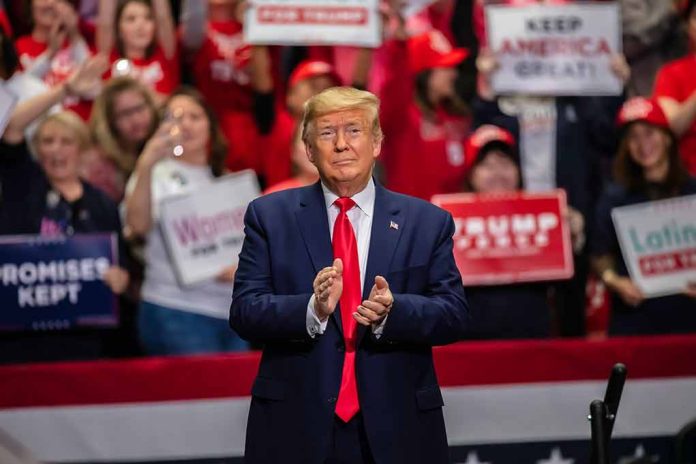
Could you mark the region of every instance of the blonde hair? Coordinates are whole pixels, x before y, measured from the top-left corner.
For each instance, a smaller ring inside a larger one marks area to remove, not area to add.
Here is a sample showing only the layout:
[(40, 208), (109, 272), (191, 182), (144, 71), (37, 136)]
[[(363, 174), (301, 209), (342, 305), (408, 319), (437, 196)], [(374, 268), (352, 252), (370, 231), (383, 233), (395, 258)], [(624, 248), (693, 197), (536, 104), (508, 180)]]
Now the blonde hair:
[(127, 177), (131, 174), (135, 166), (137, 155), (130, 154), (120, 145), (115, 124), (115, 114), (114, 103), (118, 95), (126, 91), (135, 91), (141, 95), (152, 114), (152, 121), (145, 142), (155, 131), (158, 125), (158, 109), (150, 90), (139, 81), (129, 76), (122, 76), (111, 79), (107, 82), (99, 96), (95, 99), (89, 122), (90, 131), (94, 142), (100, 147), (107, 159), (111, 160), (119, 170), (123, 172)]
[(302, 140), (305, 144), (309, 144), (310, 138), (310, 134), (314, 121), (321, 116), (338, 111), (355, 110), (363, 110), (371, 124), (372, 135), (377, 142), (382, 142), (383, 135), (379, 121), (379, 112), (380, 102), (378, 98), (370, 92), (356, 89), (357, 88), (344, 86), (345, 87), (332, 87), (325, 90), (312, 97), (305, 102), (302, 123)]
[(78, 144), (80, 153), (84, 152), (91, 146), (91, 142), (88, 128), (81, 118), (71, 111), (63, 111), (51, 114), (42, 119), (38, 124), (32, 138), (32, 145), (35, 153), (38, 153), (38, 143), (43, 129), (46, 124), (53, 122), (58, 123), (73, 134)]

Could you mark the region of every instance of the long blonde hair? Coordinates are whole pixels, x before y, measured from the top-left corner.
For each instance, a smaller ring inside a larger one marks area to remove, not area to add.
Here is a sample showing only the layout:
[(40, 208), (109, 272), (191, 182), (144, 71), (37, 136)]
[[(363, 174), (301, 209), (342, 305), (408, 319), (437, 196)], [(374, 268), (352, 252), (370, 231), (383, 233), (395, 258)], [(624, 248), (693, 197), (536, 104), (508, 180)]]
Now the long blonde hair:
[(89, 122), (90, 131), (95, 144), (101, 148), (105, 156), (115, 164), (117, 168), (127, 176), (131, 174), (135, 166), (137, 155), (133, 156), (126, 151), (119, 141), (115, 124), (115, 114), (114, 103), (118, 95), (126, 91), (132, 90), (141, 94), (152, 115), (152, 121), (145, 141), (150, 138), (157, 128), (158, 124), (158, 109), (150, 90), (137, 80), (127, 76), (121, 76), (112, 79), (107, 82), (99, 96), (95, 100)]

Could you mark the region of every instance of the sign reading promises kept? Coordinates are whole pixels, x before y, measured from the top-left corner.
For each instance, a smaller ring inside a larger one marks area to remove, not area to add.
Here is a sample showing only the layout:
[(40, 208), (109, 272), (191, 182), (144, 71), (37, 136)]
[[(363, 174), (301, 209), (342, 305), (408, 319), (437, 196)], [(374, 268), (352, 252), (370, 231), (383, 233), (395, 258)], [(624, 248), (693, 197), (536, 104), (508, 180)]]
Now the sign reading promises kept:
[(378, 11), (378, 0), (301, 0), (297, 1), (269, 0), (255, 0), (246, 12), (244, 30), (244, 39), (246, 43), (272, 45), (348, 45), (370, 47), (377, 47), (381, 42), (381, 21)]
[(104, 274), (109, 267), (116, 264), (117, 246), (115, 234), (87, 234), (58, 238), (45, 238), (38, 236), (9, 236), (0, 238), (0, 301), (2, 305), (0, 312), (0, 330), (54, 330), (93, 326), (113, 326), (118, 324), (117, 301), (115, 296), (103, 281)]
[(618, 4), (614, 3), (577, 5), (512, 7), (506, 6), (488, 6), (485, 10), (489, 46), (501, 66), (491, 75), (491, 86), (497, 94), (521, 93), (552, 96), (557, 95), (619, 95), (623, 88), (619, 78), (610, 69), (611, 56), (621, 52), (621, 36)]
[(562, 279), (570, 278), (573, 273), (573, 261), (569, 230), (563, 218), (566, 207), (565, 193), (559, 190), (548, 193), (474, 194), (451, 194), (434, 196), (432, 202), (451, 213), (455, 223), (454, 254), (464, 285), (487, 285)]
[(244, 216), (248, 203), (261, 193), (253, 171), (247, 170), (225, 176), (219, 179), (212, 185), (187, 195), (167, 199), (162, 202), (160, 223), (169, 252), (174, 263), (178, 279), (182, 285), (187, 285), (216, 276), (227, 267), (237, 264), (244, 237)]
[(622, 253), (631, 278), (646, 296), (653, 297), (681, 293), (690, 281), (696, 281), (696, 194), (677, 198), (616, 208), (612, 210), (612, 215)]

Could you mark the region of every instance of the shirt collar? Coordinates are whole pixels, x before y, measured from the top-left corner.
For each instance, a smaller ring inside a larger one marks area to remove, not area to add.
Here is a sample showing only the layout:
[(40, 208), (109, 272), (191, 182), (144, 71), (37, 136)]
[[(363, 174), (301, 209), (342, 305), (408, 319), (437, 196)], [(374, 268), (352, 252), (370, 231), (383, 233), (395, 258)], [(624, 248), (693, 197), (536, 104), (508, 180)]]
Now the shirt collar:
[[(371, 177), (366, 186), (362, 191), (352, 196), (351, 198), (365, 215), (371, 216), (374, 208), (375, 196), (375, 188), (374, 179)], [(322, 181), (321, 184), (327, 210), (328, 210), (339, 197), (334, 193), (328, 189)]]

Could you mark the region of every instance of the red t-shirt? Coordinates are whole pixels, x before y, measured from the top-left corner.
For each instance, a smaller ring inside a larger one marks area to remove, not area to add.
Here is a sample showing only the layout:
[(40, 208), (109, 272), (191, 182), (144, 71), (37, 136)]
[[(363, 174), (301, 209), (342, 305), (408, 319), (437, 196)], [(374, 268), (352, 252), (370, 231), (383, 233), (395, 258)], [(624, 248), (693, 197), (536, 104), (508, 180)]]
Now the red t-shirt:
[(196, 85), (213, 107), (217, 110), (251, 111), (253, 96), (249, 66), (251, 54), (251, 47), (243, 42), (243, 36), (242, 25), (236, 21), (212, 22), (208, 23), (206, 38), (195, 56), (193, 71)]
[[(62, 48), (58, 51), (51, 61), (49, 70), (43, 78), (44, 82), (49, 86), (53, 86), (62, 82), (66, 79), (74, 72), (78, 65), (73, 58), (69, 42), (66, 41)], [(20, 69), (25, 70), (31, 67), (37, 57), (38, 57), (47, 50), (47, 43), (38, 41), (30, 35), (26, 35), (17, 39), (15, 44), (20, 64)], [(65, 98), (62, 103), (65, 108), (75, 112), (85, 120), (89, 119), (92, 103), (91, 101), (83, 100), (78, 97), (69, 96)]]
[[(161, 47), (157, 44), (151, 56), (147, 58), (138, 58), (130, 60), (131, 68), (128, 74), (136, 78), (155, 91), (164, 95), (169, 95), (176, 89), (180, 82), (179, 62), (177, 53), (170, 59), (166, 58)], [(111, 66), (104, 78), (108, 79), (113, 75), (122, 74), (115, 69), (118, 61), (123, 58), (115, 48), (110, 55)]]
[[(688, 99), (696, 89), (696, 55), (692, 54), (688, 56), (665, 64), (658, 72), (655, 83), (654, 97), (662, 97), (669, 97), (681, 103)], [(691, 175), (696, 175), (696, 119), (684, 135), (681, 137), (679, 146), (681, 155), (688, 170)]]
[(451, 115), (439, 110), (433, 121), (426, 119), (414, 101), (413, 82), (403, 74), (406, 64), (407, 56), (404, 42), (392, 41), (387, 44), (390, 59), (387, 68), (387, 77), (381, 96), (382, 107), (381, 122), (385, 137), (381, 155), (382, 162), (385, 169), (386, 185), (391, 190), (429, 200), (436, 194), (458, 192), (462, 190), (466, 171), (464, 141), (470, 130), (471, 118)]

